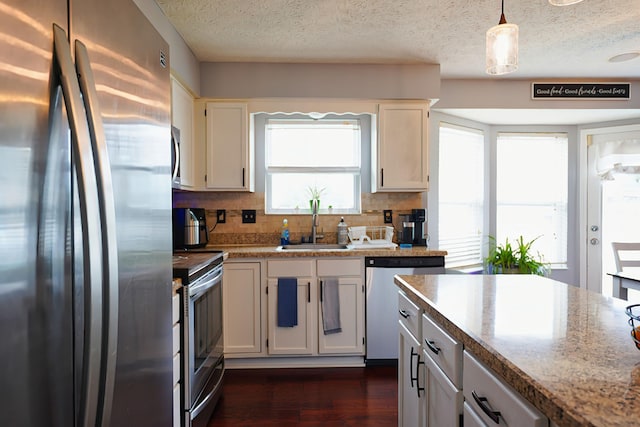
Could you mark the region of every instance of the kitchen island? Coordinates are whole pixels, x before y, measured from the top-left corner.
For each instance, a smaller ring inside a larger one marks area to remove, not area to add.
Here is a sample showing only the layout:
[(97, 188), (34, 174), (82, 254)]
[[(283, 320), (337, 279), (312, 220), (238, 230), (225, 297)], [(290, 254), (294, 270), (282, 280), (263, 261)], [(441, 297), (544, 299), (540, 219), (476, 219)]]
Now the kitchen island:
[(422, 276), (395, 276), (395, 283), (415, 303), (480, 361), (558, 426), (640, 426), (640, 352), (632, 342), (625, 312), (626, 301), (607, 297), (542, 277), (527, 275), (426, 275)]

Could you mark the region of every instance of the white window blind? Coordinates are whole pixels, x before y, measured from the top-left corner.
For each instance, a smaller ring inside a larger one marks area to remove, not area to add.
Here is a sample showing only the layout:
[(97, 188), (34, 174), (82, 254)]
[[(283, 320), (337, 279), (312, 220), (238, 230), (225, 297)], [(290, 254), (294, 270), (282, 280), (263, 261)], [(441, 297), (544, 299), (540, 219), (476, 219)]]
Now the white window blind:
[(567, 260), (568, 204), (568, 136), (563, 133), (499, 133), (497, 140), (496, 189), (496, 237), (499, 242), (504, 242), (507, 237), (512, 244), (521, 234), (526, 241), (538, 238), (532, 246), (534, 253), (538, 252), (544, 256), (544, 260), (551, 263), (552, 267), (566, 265)]
[(438, 232), (439, 236), (438, 247), (448, 252), (446, 259), (446, 267), (466, 267), (482, 265), (482, 238), (484, 231), (484, 136), (482, 131), (440, 122), (439, 135), (439, 199)]
[(359, 120), (343, 119), (323, 119), (315, 120), (293, 119), (271, 119), (266, 122), (265, 133), (266, 213), (309, 213), (310, 188), (321, 190), (320, 201), (320, 212), (327, 213), (330, 206), (333, 213), (360, 213), (361, 140)]

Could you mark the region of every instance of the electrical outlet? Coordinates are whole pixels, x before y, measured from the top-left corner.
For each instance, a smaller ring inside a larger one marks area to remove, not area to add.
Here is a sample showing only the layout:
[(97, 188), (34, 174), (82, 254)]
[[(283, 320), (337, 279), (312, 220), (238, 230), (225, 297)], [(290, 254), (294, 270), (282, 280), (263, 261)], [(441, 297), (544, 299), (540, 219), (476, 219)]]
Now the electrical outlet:
[(384, 219), (384, 223), (392, 223), (392, 210), (383, 210)]
[(217, 223), (225, 223), (226, 221), (226, 210), (222, 209), (218, 209), (217, 212)]
[(256, 221), (256, 210), (242, 210), (242, 223), (255, 223)]

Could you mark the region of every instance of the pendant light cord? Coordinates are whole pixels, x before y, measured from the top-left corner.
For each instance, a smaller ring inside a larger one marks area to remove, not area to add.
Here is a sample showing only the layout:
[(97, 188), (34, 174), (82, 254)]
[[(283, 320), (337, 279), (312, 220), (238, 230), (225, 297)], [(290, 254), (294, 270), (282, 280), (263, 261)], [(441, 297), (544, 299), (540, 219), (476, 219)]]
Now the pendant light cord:
[(499, 20), (499, 25), (506, 24), (507, 22), (504, 13), (504, 0), (502, 0), (502, 5), (500, 21)]

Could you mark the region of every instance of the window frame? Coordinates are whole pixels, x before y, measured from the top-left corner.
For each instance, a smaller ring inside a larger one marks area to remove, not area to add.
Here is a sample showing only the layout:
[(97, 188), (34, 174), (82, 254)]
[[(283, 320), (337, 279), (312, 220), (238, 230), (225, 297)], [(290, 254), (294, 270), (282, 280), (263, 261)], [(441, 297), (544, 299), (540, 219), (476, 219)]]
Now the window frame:
[[(339, 174), (348, 174), (353, 176), (352, 190), (354, 206), (347, 208), (329, 208), (328, 204), (320, 204), (319, 213), (328, 214), (361, 214), (362, 184), (362, 176), (365, 171), (363, 167), (363, 126), (361, 117), (351, 114), (346, 117), (339, 115), (316, 119), (305, 116), (282, 117), (278, 116), (266, 118), (264, 122), (264, 166), (265, 214), (283, 215), (300, 214), (309, 214), (309, 207), (299, 205), (295, 208), (276, 208), (272, 206), (273, 192), (273, 176), (279, 174)], [(272, 166), (268, 164), (269, 155), (268, 151), (270, 142), (269, 126), (280, 122), (287, 123), (316, 124), (320, 125), (330, 122), (344, 122), (346, 121), (357, 127), (357, 138), (354, 139), (356, 151), (357, 165), (351, 166)]]

